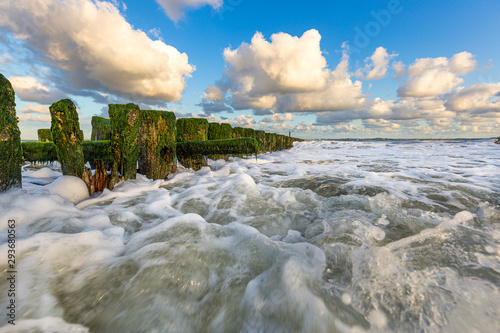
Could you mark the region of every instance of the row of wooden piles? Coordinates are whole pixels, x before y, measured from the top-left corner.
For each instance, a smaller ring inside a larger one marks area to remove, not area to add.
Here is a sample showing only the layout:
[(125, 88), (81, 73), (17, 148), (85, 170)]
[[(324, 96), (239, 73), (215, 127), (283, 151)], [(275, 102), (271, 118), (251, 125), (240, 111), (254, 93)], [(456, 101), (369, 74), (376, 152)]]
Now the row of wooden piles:
[[(0, 73), (0, 155), (4, 162), (0, 168), (0, 192), (12, 187), (21, 187), (21, 165), (23, 161), (40, 162), (59, 161), (63, 174), (80, 177), (86, 182), (90, 193), (101, 191), (105, 188), (112, 189), (119, 180), (135, 179), (137, 171), (151, 179), (164, 179), (170, 174), (176, 172), (177, 161), (184, 167), (196, 170), (207, 165), (207, 158), (224, 158), (269, 152), (291, 148), (294, 141), (301, 140), (292, 137), (246, 128), (237, 127), (233, 128), (229, 124), (209, 123), (206, 119), (196, 118), (186, 118), (176, 119), (174, 112), (149, 110), (141, 110), (136, 104), (110, 104), (108, 112), (111, 119), (93, 116), (91, 141), (84, 141), (76, 108), (72, 100), (64, 99), (55, 103), (50, 106), (51, 128), (38, 130), (39, 142), (21, 142), (15, 110), (15, 94), (8, 80)], [(95, 171), (93, 175), (85, 166), (87, 161)]]

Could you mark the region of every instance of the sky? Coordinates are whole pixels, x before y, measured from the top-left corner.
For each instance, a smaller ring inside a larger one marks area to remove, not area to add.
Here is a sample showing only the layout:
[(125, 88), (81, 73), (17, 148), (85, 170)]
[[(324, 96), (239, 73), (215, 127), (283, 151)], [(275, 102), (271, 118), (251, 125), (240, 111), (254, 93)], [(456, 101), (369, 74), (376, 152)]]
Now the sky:
[(500, 136), (500, 38), (499, 1), (430, 0), (271, 1), (251, 0), (0, 0), (0, 72), (9, 79), (16, 93), (16, 109), (23, 140), (37, 140), (37, 129), (50, 127), (49, 105), (61, 99), (70, 98), (76, 104), (85, 138), (90, 138), (92, 116), (108, 116), (108, 104), (133, 102), (146, 109), (175, 111), (177, 117), (201, 117), (213, 122), (227, 122), (234, 126), (248, 127), (303, 138), (484, 138)]

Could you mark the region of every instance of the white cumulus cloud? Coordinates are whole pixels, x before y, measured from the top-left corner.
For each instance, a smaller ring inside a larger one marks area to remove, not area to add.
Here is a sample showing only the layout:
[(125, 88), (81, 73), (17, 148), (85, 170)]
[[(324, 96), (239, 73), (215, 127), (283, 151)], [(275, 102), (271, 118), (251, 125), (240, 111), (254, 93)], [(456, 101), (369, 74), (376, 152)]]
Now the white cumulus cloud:
[(223, 54), (226, 67), (223, 76), (218, 85), (234, 109), (272, 110), (278, 112), (331, 111), (358, 108), (365, 102), (361, 90), (361, 81), (352, 82), (348, 67), (348, 56), (344, 49), (342, 60), (335, 70), (330, 70), (320, 48), (321, 36), (317, 30), (311, 29), (299, 37), (283, 33), (278, 33), (271, 36), (271, 41), (267, 41), (261, 33), (256, 33), (253, 37), (250, 44), (244, 43), (234, 50), (230, 48), (225, 49)]
[(375, 51), (372, 56), (364, 60), (366, 64), (364, 68), (356, 70), (356, 76), (362, 78), (366, 80), (375, 80), (382, 79), (386, 74), (388, 69), (389, 63), (398, 54), (388, 54), (387, 50), (383, 47), (378, 47)]
[(161, 5), (168, 17), (174, 21), (174, 22), (178, 22), (184, 15), (184, 11), (189, 8), (198, 8), (207, 5), (211, 6), (213, 9), (217, 10), (221, 8), (223, 4), (223, 0), (156, 0)]
[(17, 111), (20, 113), (31, 113), (46, 114), (50, 114), (50, 110), (48, 105), (42, 105), (36, 104), (38, 105), (31, 104), (27, 104), (20, 110)]
[(25, 101), (29, 101), (34, 102), (45, 104), (51, 104), (65, 97), (63, 94), (56, 90), (52, 89), (41, 83), (40, 83), (35, 77), (9, 77), (9, 80), (11, 83), (15, 92), (16, 96)]
[(398, 96), (403, 97), (432, 97), (448, 93), (454, 88), (463, 83), (464, 81), (460, 76), (468, 73), (476, 69), (477, 63), (472, 54), (468, 52), (462, 52), (455, 55), (449, 59), (445, 57), (431, 58), (425, 58), (417, 59), (413, 64), (409, 66), (408, 73), (409, 79), (401, 85), (398, 90)]
[(105, 1), (79, 0), (58, 1), (54, 0), (5, 0), (0, 2), (0, 26), (13, 33), (16, 38), (23, 40), (26, 46), (42, 54), (46, 63), (60, 71), (73, 89), (105, 90), (114, 94), (163, 101), (179, 101), (186, 84), (185, 79), (194, 71), (194, 67), (188, 63), (188, 56), (162, 41), (150, 39), (145, 32), (133, 28), (126, 20), (114, 4)]

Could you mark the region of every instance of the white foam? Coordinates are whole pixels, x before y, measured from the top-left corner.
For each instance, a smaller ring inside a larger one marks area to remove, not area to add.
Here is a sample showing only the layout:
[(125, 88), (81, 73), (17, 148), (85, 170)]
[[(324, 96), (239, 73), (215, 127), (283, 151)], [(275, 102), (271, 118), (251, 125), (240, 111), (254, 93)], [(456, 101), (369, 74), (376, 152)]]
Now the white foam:
[(35, 171), (25, 172), (23, 173), (23, 177), (39, 178), (58, 177), (62, 176), (62, 172), (57, 171), (53, 170), (52, 169), (47, 167), (44, 167), (40, 169)]
[(46, 187), (51, 194), (56, 194), (62, 197), (72, 203), (77, 203), (82, 201), (88, 198), (89, 196), (88, 188), (83, 180), (77, 177), (71, 176), (62, 176)]

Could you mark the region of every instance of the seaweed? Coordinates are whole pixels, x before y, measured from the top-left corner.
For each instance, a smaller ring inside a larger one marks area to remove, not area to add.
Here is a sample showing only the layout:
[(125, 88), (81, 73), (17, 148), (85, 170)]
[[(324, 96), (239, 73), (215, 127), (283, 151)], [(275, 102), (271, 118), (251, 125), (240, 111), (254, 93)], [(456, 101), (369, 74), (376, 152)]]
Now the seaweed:
[(82, 146), (83, 147), (84, 159), (85, 162), (90, 162), (94, 169), (95, 167), (95, 161), (103, 161), (104, 163), (111, 164), (111, 144), (110, 140), (101, 140), (99, 141), (83, 141)]
[(52, 134), (50, 129), (38, 129), (37, 131), (38, 137), (38, 141), (41, 142), (52, 142)]
[(236, 139), (231, 139), (217, 140), (198, 142), (185, 142), (177, 143), (177, 156), (199, 156), (217, 154), (257, 154), (259, 149), (257, 140), (250, 138), (238, 138)]
[(51, 130), (53, 141), (56, 147), (56, 150), (63, 174), (70, 175), (78, 177), (82, 177), (84, 170), (84, 163), (82, 143), (83, 139), (83, 134), (80, 129), (78, 115), (74, 103), (68, 99), (64, 99), (50, 105), (51, 123)]
[[(182, 118), (177, 120), (176, 125), (177, 135), (176, 133), (177, 142), (197, 142), (206, 141), (208, 138), (208, 132), (209, 124), (206, 119), (196, 118)], [(191, 168), (194, 170), (198, 170), (202, 167), (208, 165), (206, 156), (201, 155), (191, 156), (183, 154), (179, 155), (177, 152), (177, 157), (180, 164), (187, 168)]]
[(151, 179), (166, 179), (168, 174), (176, 172), (176, 161), (175, 157), (176, 153), (176, 118), (174, 112), (146, 110), (140, 110), (139, 147), (139, 172)]
[(92, 127), (91, 137), (90, 140), (93, 141), (110, 140), (111, 138), (111, 124), (110, 119), (108, 119), (101, 117), (97, 116), (93, 116), (91, 121)]
[(15, 93), (10, 82), (0, 73), (0, 158), (3, 160), (0, 164), (0, 191), (5, 191), (13, 187), (22, 187), (21, 169), (22, 159), (21, 134), (18, 125), (15, 108)]
[(266, 134), (264, 131), (260, 130), (256, 130), (255, 133), (255, 137), (259, 145), (259, 153), (266, 153)]
[(138, 135), (140, 120), (140, 110), (137, 105), (131, 103), (127, 104), (109, 104), (109, 111), (111, 127), (112, 127), (111, 142), (112, 176), (114, 183), (119, 180), (136, 179), (137, 163), (139, 155), (138, 144)]

